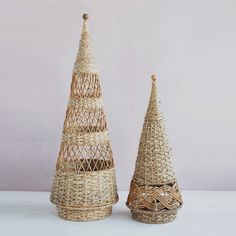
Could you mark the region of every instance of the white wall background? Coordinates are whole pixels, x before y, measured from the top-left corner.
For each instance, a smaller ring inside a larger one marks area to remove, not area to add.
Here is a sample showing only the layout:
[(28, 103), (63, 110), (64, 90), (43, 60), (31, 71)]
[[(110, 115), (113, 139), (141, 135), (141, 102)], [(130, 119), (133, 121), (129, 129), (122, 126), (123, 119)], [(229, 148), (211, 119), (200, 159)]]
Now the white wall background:
[(157, 73), (161, 101), (171, 144), (174, 152), (173, 160), (178, 179), (182, 189), (221, 190), (236, 190), (236, 113), (235, 108), (236, 92), (236, 2), (232, 0), (190, 0), (116, 1), (102, 0), (98, 1), (54, 0), (0, 0), (0, 190), (49, 190), (51, 184), (60, 143), (62, 129), (69, 92), (73, 65), (78, 47), (83, 13), (87, 13), (91, 16), (89, 22), (95, 56), (100, 70), (105, 108), (107, 116), (117, 170), (118, 187), (122, 190), (127, 189), (133, 173), (139, 139), (149, 97), (151, 82), (150, 77), (151, 73)]

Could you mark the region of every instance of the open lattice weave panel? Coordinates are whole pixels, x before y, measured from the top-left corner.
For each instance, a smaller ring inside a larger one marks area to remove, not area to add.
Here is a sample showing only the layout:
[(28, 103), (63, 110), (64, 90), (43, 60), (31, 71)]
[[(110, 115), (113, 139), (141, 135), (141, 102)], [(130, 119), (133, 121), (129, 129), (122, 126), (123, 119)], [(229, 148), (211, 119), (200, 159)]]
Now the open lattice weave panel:
[(86, 19), (83, 26), (80, 43), (80, 47), (74, 67), (71, 86), (71, 90), (65, 118), (61, 143), (51, 195), (51, 201), (57, 205), (58, 213), (63, 219), (84, 221), (100, 219), (105, 217), (111, 213), (112, 206), (118, 199), (115, 176), (115, 172), (112, 152), (105, 115), (102, 102), (102, 95), (98, 72), (96, 67), (95, 60), (92, 54)]

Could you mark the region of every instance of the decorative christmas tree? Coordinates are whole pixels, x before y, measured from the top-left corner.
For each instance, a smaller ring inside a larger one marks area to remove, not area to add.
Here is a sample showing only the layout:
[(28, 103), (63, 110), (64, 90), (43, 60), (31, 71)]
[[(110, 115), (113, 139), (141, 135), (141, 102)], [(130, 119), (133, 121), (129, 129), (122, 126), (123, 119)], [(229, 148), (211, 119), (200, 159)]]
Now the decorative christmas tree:
[(87, 25), (88, 15), (84, 13), (83, 17), (84, 21), (83, 26), (78, 54), (74, 65), (70, 96), (65, 118), (62, 139), (50, 199), (57, 207), (59, 217), (67, 220), (80, 221), (88, 221), (101, 219), (110, 215), (112, 211), (112, 205), (118, 201), (115, 173), (112, 151), (108, 134), (107, 124), (102, 103), (102, 96), (97, 67), (92, 52), (90, 38)]
[(145, 223), (166, 223), (175, 219), (177, 214), (177, 210), (182, 204), (181, 196), (175, 176), (171, 163), (171, 149), (168, 142), (164, 123), (164, 119), (157, 103), (156, 76), (152, 74), (152, 89), (149, 104), (145, 118), (143, 129), (139, 146), (138, 156), (136, 162), (135, 171), (131, 182), (130, 189), (126, 205), (131, 209), (132, 218)]

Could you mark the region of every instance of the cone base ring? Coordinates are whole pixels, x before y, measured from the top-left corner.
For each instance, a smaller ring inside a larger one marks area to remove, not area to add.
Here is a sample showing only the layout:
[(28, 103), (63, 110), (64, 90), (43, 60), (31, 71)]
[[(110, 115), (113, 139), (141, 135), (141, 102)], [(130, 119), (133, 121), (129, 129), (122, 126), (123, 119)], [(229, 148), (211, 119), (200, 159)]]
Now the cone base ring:
[(100, 220), (105, 218), (112, 214), (112, 206), (104, 207), (93, 209), (85, 209), (68, 207), (57, 205), (57, 212), (59, 217), (65, 220), (72, 221), (82, 221), (80, 222), (87, 221), (91, 221)]
[(142, 210), (137, 211), (131, 210), (132, 218), (140, 222), (141, 222), (149, 224), (161, 224), (168, 223), (176, 219), (177, 213), (177, 209), (175, 210), (159, 212), (155, 212)]

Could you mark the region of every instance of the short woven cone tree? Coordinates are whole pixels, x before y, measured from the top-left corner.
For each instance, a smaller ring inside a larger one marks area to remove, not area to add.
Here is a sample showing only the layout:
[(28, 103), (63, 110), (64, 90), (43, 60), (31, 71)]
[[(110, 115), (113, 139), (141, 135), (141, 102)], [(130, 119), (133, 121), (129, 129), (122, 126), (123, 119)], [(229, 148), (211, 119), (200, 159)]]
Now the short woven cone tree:
[(60, 150), (53, 183), (50, 201), (56, 205), (59, 217), (67, 220), (78, 221), (86, 221), (103, 219), (111, 214), (113, 205), (118, 199), (113, 158), (112, 151), (108, 134), (107, 124), (102, 103), (102, 96), (97, 67), (92, 52), (90, 39), (87, 26), (88, 14), (83, 15), (84, 20), (80, 43), (79, 50), (74, 66), (69, 102), (66, 113)]
[(156, 76), (152, 75), (152, 87), (150, 99), (144, 123), (139, 146), (138, 156), (136, 162), (135, 171), (131, 182), (130, 189), (126, 205), (131, 209), (132, 216), (135, 220), (147, 223), (166, 223), (175, 219), (177, 214), (177, 210), (182, 204), (181, 196), (171, 162), (171, 149), (168, 142), (165, 128), (164, 119), (159, 109), (157, 101)]

